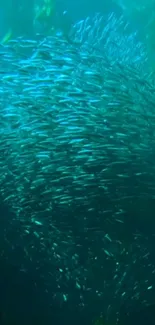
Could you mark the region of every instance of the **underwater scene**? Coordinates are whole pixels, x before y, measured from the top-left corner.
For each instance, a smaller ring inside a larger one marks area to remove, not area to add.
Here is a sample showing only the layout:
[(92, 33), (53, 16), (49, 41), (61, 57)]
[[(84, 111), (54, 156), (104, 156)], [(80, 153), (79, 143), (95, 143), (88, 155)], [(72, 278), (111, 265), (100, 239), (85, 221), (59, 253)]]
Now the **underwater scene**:
[(1, 0), (0, 5), (0, 325), (155, 325), (155, 0)]

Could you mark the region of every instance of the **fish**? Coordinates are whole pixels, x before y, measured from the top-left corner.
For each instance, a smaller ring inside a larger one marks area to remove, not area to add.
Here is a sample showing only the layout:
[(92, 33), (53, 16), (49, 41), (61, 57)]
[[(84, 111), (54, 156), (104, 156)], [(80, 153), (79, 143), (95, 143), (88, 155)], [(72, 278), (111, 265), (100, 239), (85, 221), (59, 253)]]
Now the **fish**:
[[(116, 314), (118, 306), (130, 296), (132, 301), (139, 299), (143, 302), (143, 293), (151, 294), (147, 287), (152, 287), (152, 280), (148, 285), (147, 281), (148, 273), (152, 275), (155, 267), (149, 254), (149, 244), (153, 237), (139, 231), (139, 236), (134, 234), (138, 232), (130, 222), (131, 215), (135, 217), (136, 204), (140, 202), (140, 206), (149, 199), (154, 200), (155, 167), (153, 161), (155, 144), (155, 114), (153, 104), (155, 100), (155, 88), (144, 44), (139, 41), (136, 33), (129, 34), (122, 16), (118, 18), (112, 12), (106, 21), (100, 14), (85, 19), (73, 25), (67, 37), (61, 33), (56, 33), (51, 36), (39, 36), (34, 40), (22, 38), (8, 40), (0, 49), (0, 95), (0, 195), (4, 204), (13, 215), (7, 222), (4, 234), (5, 249), (3, 253), (7, 258), (8, 246), (13, 253), (20, 246), (23, 252), (19, 267), (28, 270), (32, 262), (39, 269), (49, 292), (52, 285), (52, 299), (68, 306), (75, 300), (79, 311), (89, 305), (89, 301), (97, 301), (99, 306)], [(139, 271), (145, 265), (144, 275), (139, 280)], [(10, 230), (16, 233), (15, 239), (10, 238)]]

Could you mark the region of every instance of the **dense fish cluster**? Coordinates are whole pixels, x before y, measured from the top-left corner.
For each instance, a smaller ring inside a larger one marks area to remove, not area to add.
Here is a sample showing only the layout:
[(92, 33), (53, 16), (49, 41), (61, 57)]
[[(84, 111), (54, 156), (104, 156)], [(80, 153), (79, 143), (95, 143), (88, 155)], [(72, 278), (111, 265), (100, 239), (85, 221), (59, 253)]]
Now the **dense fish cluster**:
[[(112, 306), (118, 307), (122, 299), (144, 299), (140, 293), (152, 289), (152, 284), (147, 282), (146, 276), (154, 273), (154, 265), (150, 264), (147, 242), (149, 238), (144, 238), (138, 231), (129, 235), (129, 240), (123, 237), (134, 200), (139, 203), (149, 197), (154, 198), (154, 166), (151, 162), (154, 156), (155, 146), (155, 88), (144, 47), (138, 42), (136, 34), (129, 34), (127, 25), (121, 18), (117, 19), (112, 13), (106, 23), (101, 15), (96, 15), (93, 19), (89, 18), (74, 25), (68, 36), (58, 33), (47, 38), (37, 35), (35, 40), (18, 39), (9, 41), (6, 45), (1, 45), (0, 51), (0, 194), (4, 203), (14, 214), (13, 219), (8, 221), (10, 227), (18, 229), (18, 242), (23, 248), (24, 255), (22, 268), (26, 269), (31, 261), (37, 269), (42, 269), (46, 265), (46, 282), (49, 291), (52, 282), (53, 299), (59, 300), (60, 304), (72, 301), (74, 292), (75, 305), (81, 308), (97, 297), (99, 309), (104, 307), (110, 313)], [(139, 285), (139, 275), (135, 270), (138, 263), (146, 268)], [(9, 241), (7, 228), (4, 237)], [(129, 274), (133, 274), (129, 281)]]
[(137, 32), (131, 33), (131, 27), (129, 23), (125, 21), (123, 17), (118, 18), (112, 12), (106, 20), (102, 15), (96, 13), (95, 17), (87, 17), (87, 19), (79, 21), (79, 22), (72, 26), (72, 28), (69, 34), (70, 39), (75, 41), (74, 42), (82, 45), (86, 44), (87, 48), (91, 46), (91, 51), (93, 50), (98, 51), (108, 57), (108, 59), (114, 62), (120, 61), (125, 64), (125, 63), (130, 64), (135, 63), (137, 68), (138, 65), (142, 66), (143, 64), (143, 69), (145, 69), (144, 64), (147, 60), (146, 52), (144, 49), (144, 45), (139, 41), (137, 36)]

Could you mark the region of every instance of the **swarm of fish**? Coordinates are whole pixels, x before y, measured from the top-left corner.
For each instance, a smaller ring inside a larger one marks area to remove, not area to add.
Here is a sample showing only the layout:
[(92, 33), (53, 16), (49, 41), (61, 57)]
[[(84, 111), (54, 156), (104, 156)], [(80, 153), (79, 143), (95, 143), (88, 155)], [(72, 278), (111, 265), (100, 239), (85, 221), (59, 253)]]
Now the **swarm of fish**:
[[(154, 198), (154, 182), (155, 168), (151, 163), (155, 148), (155, 88), (144, 47), (138, 40), (137, 34), (129, 34), (128, 27), (121, 16), (118, 20), (112, 13), (107, 22), (99, 15), (76, 23), (67, 37), (60, 32), (46, 38), (36, 34), (36, 40), (28, 40), (21, 38), (11, 40), (0, 48), (0, 158), (0, 194), (4, 203), (11, 209), (15, 216), (11, 223), (11, 227), (18, 227), (18, 234), (24, 248), (25, 264), (32, 260), (38, 268), (46, 264), (46, 271), (50, 270), (46, 279), (50, 286), (52, 275), (55, 280), (54, 298), (58, 295), (65, 303), (69, 299), (70, 285), (78, 292), (77, 303), (82, 309), (88, 297), (97, 295), (98, 299), (104, 301), (105, 308), (109, 308), (115, 298), (119, 301), (129, 297), (140, 297), (140, 284), (134, 278), (123, 287), (132, 266), (138, 265), (140, 259), (141, 263), (149, 264), (147, 245), (141, 243), (141, 235), (132, 235), (134, 251), (118, 237), (126, 221), (127, 207), (135, 197), (139, 201), (150, 197)], [(146, 282), (146, 274), (141, 280), (141, 287), (144, 283), (143, 291), (152, 285)], [(139, 248), (143, 246), (143, 255), (137, 259)], [(51, 271), (51, 266), (56, 264), (57, 268)], [(153, 273), (154, 266), (149, 269)], [(98, 278), (94, 284), (94, 277)]]

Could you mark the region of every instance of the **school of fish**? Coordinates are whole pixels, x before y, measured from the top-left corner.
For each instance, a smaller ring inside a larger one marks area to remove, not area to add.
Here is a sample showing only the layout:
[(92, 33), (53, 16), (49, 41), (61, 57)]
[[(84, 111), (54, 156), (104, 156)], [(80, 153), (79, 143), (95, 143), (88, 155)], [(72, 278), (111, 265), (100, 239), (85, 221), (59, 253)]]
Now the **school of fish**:
[[(13, 214), (4, 235), (5, 241), (10, 243), (9, 230), (14, 229), (17, 238), (11, 244), (14, 252), (18, 241), (23, 249), (22, 270), (28, 269), (30, 263), (43, 272), (48, 292), (53, 292), (52, 298), (61, 304), (74, 304), (81, 310), (95, 298), (108, 315), (126, 299), (135, 300), (140, 299), (149, 301), (149, 295), (153, 287), (155, 268), (150, 262), (150, 253), (148, 249), (149, 239), (137, 231), (129, 233), (129, 242), (123, 234), (127, 233), (126, 224), (133, 202), (142, 202), (149, 198), (154, 198), (155, 170), (153, 160), (155, 153), (155, 85), (144, 46), (138, 40), (137, 34), (129, 32), (127, 23), (111, 14), (107, 21), (99, 14), (92, 18), (88, 18), (75, 24), (67, 36), (60, 32), (46, 38), (38, 34), (34, 40), (19, 38), (0, 46), (0, 195), (4, 204)], [(145, 270), (139, 282), (139, 265), (145, 265)], [(148, 298), (143, 296), (145, 291)]]

